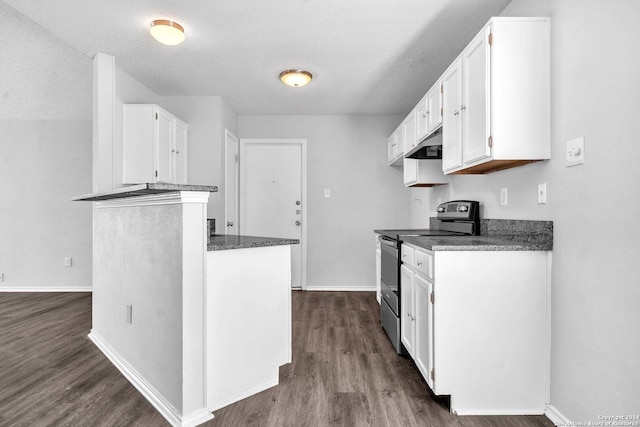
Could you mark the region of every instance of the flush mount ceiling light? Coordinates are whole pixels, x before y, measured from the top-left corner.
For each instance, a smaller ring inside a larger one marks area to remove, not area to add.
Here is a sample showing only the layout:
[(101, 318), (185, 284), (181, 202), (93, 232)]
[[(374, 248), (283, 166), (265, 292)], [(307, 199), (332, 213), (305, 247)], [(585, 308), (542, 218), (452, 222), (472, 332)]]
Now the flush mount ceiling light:
[(292, 87), (301, 87), (309, 83), (313, 78), (312, 74), (308, 71), (300, 69), (292, 69), (290, 70), (286, 70), (280, 73), (279, 76), (280, 80), (285, 84)]
[(150, 34), (159, 42), (166, 45), (175, 45), (179, 44), (185, 40), (184, 29), (181, 25), (170, 20), (155, 20), (151, 23)]

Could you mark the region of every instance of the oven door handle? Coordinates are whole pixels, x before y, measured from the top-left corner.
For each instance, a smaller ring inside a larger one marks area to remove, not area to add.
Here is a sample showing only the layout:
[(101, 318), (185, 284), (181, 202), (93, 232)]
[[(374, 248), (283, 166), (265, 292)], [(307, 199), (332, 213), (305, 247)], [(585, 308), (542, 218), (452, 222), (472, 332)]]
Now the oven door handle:
[(379, 239), (381, 243), (386, 245), (397, 249), (398, 247), (398, 241), (381, 236)]

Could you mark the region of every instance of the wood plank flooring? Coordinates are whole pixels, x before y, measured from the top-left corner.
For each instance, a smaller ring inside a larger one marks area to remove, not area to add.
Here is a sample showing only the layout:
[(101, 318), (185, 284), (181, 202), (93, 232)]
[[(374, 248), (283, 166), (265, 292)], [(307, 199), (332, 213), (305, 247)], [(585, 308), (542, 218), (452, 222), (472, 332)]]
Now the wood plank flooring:
[[(216, 411), (214, 419), (204, 425), (209, 427), (264, 426), (373, 426), (378, 427), (413, 426), (481, 427), (498, 426), (554, 426), (545, 416), (465, 417), (449, 414), (444, 403), (429, 393), (427, 386), (409, 359), (397, 356), (379, 324), (379, 306), (371, 292), (297, 292), (293, 293), (293, 362), (280, 369), (280, 385)], [(0, 426), (164, 426), (169, 425), (86, 337), (91, 327), (91, 295), (86, 293), (0, 293)]]

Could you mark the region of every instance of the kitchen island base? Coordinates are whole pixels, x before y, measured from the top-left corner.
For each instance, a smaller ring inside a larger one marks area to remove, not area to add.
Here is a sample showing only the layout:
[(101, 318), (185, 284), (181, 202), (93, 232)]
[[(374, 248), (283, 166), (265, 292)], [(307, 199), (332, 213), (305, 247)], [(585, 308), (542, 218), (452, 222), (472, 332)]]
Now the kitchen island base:
[(235, 250), (225, 246), (216, 250), (207, 250), (206, 216), (210, 187), (163, 185), (161, 189), (146, 184), (143, 189), (131, 187), (78, 197), (73, 200), (97, 201), (94, 210), (94, 274), (91, 339), (102, 352), (160, 413), (172, 426), (195, 426), (213, 418), (212, 410), (276, 384), (278, 380), (278, 367), (291, 359), (291, 321), (289, 244), (298, 242), (284, 239), (250, 238), (250, 244), (261, 246)]

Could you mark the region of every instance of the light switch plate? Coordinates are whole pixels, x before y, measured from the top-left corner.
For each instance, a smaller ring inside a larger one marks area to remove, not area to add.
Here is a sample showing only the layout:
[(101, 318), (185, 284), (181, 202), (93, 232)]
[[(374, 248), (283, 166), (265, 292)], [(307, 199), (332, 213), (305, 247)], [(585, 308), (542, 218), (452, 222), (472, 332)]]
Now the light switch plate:
[(547, 196), (546, 191), (547, 193), (547, 187), (546, 183), (541, 183), (543, 184), (538, 184), (538, 190), (537, 194), (538, 200), (538, 204), (546, 204)]
[(577, 165), (584, 164), (584, 137), (580, 137), (566, 142), (566, 149), (565, 153), (566, 157), (566, 166), (568, 167)]
[(500, 205), (503, 206), (507, 206), (508, 204), (508, 188), (506, 187), (500, 189)]

